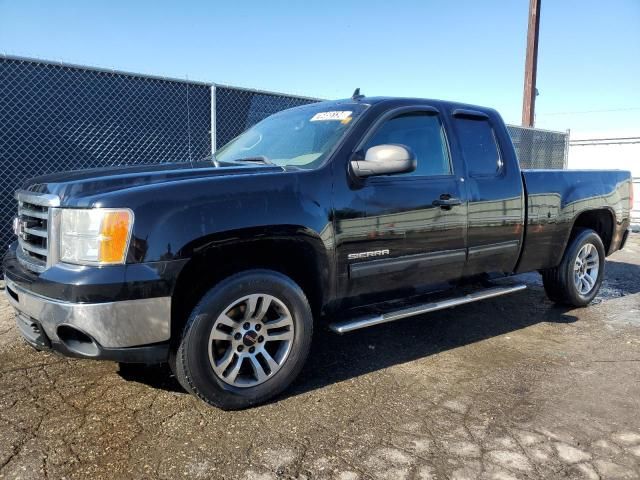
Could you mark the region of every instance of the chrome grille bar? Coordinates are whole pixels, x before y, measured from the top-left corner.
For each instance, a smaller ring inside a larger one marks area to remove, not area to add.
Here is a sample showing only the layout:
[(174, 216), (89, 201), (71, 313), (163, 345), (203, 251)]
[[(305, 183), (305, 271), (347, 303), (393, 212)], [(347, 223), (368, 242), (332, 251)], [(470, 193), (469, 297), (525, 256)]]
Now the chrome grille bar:
[(23, 202), (35, 205), (49, 207), (55, 207), (60, 206), (60, 199), (57, 195), (49, 194), (41, 194), (32, 192), (25, 190), (18, 190), (15, 194), (16, 199)]
[(38, 211), (34, 210), (24, 207), (24, 203), (19, 204), (18, 212), (19, 216), (23, 216), (41, 219), (46, 221), (48, 218), (48, 211)]
[(46, 229), (40, 228), (24, 228), (24, 232), (25, 232), (30, 235), (33, 235), (45, 238), (48, 236), (47, 231)]
[(46, 258), (47, 256), (47, 249), (45, 248), (37, 247), (29, 243), (22, 238), (19, 238), (19, 243), (23, 250), (34, 253), (41, 256)]

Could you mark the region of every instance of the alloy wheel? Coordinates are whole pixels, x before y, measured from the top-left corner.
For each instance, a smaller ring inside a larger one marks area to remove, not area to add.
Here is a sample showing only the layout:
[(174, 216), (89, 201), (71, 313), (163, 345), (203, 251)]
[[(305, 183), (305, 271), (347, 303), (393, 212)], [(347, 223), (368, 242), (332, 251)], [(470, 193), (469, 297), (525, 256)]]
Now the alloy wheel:
[(289, 354), (294, 338), (294, 322), (290, 312), (286, 305), (276, 297), (265, 294), (253, 294), (238, 299), (227, 306), (215, 321), (209, 337), (209, 358), (212, 369), (221, 380), (230, 385), (237, 387), (252, 387), (262, 384), (274, 375), (284, 364)]
[(578, 291), (582, 295), (586, 295), (590, 293), (595, 286), (597, 282), (599, 270), (599, 256), (597, 248), (592, 243), (586, 243), (579, 251), (574, 264), (574, 283)]

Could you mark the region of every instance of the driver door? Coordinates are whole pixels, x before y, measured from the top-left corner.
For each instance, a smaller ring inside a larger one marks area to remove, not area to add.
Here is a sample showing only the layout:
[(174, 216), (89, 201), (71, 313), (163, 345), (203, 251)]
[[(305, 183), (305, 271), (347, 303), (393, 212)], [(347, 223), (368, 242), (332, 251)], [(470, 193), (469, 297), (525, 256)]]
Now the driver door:
[(384, 144), (399, 144), (409, 148), (415, 155), (417, 162), (416, 170), (409, 173), (369, 177), (350, 186), (353, 202), (363, 212), (359, 218), (337, 220), (336, 225), (339, 283), (346, 298), (374, 295), (375, 301), (388, 297), (401, 296), (424, 289), (428, 290), (461, 278), (466, 258), (467, 207), (463, 185), (456, 173), (458, 166), (452, 162), (445, 129), (437, 111), (432, 108), (417, 107), (397, 109), (391, 112), (366, 135), (358, 150), (364, 152), (371, 147)]

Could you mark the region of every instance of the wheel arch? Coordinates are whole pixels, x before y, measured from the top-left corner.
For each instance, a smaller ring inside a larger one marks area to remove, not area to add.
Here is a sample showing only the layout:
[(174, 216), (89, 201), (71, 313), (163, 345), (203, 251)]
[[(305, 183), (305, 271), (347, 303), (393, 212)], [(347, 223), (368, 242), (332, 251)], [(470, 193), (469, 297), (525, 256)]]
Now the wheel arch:
[(292, 225), (273, 226), (242, 229), (204, 237), (194, 240), (188, 245), (189, 259), (178, 276), (172, 297), (172, 319), (171, 338), (175, 339), (184, 325), (189, 313), (203, 294), (220, 281), (235, 273), (253, 269), (269, 269), (287, 275), (302, 288), (310, 303), (314, 316), (320, 315), (331, 296), (332, 288), (331, 279), (334, 278), (330, 256), (330, 251), (317, 233), (304, 227)]
[(572, 225), (569, 236), (565, 244), (565, 251), (572, 239), (580, 229), (587, 228), (594, 230), (600, 237), (605, 248), (605, 254), (608, 255), (611, 253), (611, 249), (615, 226), (615, 213), (610, 208), (604, 207), (579, 212), (574, 219)]

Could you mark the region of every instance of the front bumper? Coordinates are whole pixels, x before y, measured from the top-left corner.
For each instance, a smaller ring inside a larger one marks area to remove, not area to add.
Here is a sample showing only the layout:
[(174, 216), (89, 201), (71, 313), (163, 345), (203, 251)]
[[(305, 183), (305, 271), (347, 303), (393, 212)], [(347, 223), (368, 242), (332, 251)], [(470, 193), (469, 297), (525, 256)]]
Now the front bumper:
[(40, 349), (52, 349), (66, 355), (85, 358), (104, 359), (136, 363), (153, 363), (166, 361), (168, 354), (168, 345), (171, 329), (171, 296), (97, 303), (71, 303), (38, 295), (23, 288), (6, 276), (6, 293), (9, 301), (16, 311), (16, 322), (25, 340), (34, 347)]

